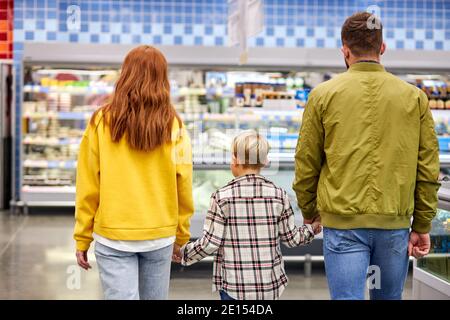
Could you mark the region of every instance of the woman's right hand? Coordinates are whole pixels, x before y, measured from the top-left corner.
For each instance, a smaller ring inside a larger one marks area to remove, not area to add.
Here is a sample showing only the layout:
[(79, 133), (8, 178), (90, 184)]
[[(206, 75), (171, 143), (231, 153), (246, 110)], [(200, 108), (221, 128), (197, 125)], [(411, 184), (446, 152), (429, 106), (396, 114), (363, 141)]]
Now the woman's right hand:
[(87, 251), (83, 251), (77, 250), (76, 253), (77, 262), (80, 267), (86, 270), (90, 269), (91, 267), (91, 266), (88, 262)]

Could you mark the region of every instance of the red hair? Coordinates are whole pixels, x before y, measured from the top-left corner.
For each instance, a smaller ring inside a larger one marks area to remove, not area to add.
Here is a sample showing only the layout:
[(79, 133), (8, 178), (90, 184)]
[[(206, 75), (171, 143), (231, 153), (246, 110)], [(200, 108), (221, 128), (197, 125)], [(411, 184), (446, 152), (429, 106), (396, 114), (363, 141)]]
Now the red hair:
[(170, 94), (170, 85), (168, 77), (167, 62), (164, 56), (158, 49), (144, 44), (131, 50), (125, 58), (111, 101), (95, 112), (90, 124), (94, 124), (97, 114), (101, 110), (105, 116), (104, 119), (110, 130), (112, 142), (119, 142), (124, 136), (132, 149), (143, 151), (150, 151), (163, 144), (171, 141), (172, 126), (175, 117), (181, 123), (180, 119), (171, 103)]

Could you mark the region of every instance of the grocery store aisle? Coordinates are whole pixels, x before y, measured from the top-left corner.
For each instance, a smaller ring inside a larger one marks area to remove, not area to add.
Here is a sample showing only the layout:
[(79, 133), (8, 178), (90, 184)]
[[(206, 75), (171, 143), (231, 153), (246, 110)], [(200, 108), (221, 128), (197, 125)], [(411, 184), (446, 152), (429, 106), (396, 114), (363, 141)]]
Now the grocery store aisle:
[[(89, 257), (94, 268), (88, 272), (81, 271), (76, 267), (73, 246), (72, 236), (73, 216), (69, 213), (32, 214), (28, 216), (13, 216), (0, 211), (0, 284), (0, 299), (101, 299), (102, 295), (94, 256), (90, 253)], [(217, 295), (211, 292), (211, 263), (200, 263), (195, 266), (183, 269), (178, 266), (173, 266), (170, 295), (170, 299), (217, 299)], [(286, 268), (290, 279), (290, 283), (284, 294), (282, 299), (329, 299), (327, 286), (322, 265), (315, 269), (311, 278), (304, 278), (302, 267), (295, 263), (289, 263)], [(406, 283), (405, 298), (411, 297), (411, 276)]]

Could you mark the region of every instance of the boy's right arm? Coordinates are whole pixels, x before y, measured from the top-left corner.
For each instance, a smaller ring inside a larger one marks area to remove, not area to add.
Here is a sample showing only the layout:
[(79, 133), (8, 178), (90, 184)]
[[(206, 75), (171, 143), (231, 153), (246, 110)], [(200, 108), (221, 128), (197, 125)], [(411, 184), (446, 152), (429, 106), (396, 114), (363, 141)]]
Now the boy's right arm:
[(220, 245), (222, 244), (226, 221), (222, 211), (217, 202), (215, 194), (211, 198), (211, 203), (205, 221), (203, 232), (203, 236), (194, 242), (190, 242), (181, 248), (182, 265), (189, 266), (212, 254), (219, 249)]
[(279, 220), (279, 234), (281, 242), (288, 247), (295, 247), (301, 245), (308, 245), (314, 238), (314, 234), (304, 225), (298, 228), (295, 224), (294, 213), (286, 193), (284, 193), (284, 208)]

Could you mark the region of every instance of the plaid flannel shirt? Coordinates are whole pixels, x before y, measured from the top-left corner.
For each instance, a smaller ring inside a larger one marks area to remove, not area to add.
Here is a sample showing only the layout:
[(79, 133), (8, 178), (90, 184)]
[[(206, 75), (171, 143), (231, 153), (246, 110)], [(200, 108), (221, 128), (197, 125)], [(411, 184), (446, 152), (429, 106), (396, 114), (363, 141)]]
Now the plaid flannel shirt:
[(182, 248), (182, 265), (190, 265), (214, 253), (213, 291), (223, 290), (236, 299), (278, 299), (282, 293), (288, 281), (285, 271), (280, 246), (280, 241), (289, 247), (293, 247), (310, 243), (314, 237), (312, 230), (305, 226), (299, 227), (295, 226), (293, 211), (286, 192), (262, 176), (258, 175), (246, 175), (235, 179), (211, 195), (211, 202), (206, 218), (202, 237), (194, 242), (190, 242)]

